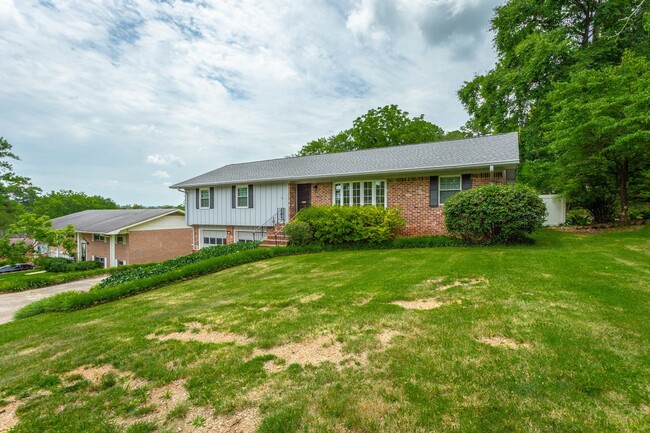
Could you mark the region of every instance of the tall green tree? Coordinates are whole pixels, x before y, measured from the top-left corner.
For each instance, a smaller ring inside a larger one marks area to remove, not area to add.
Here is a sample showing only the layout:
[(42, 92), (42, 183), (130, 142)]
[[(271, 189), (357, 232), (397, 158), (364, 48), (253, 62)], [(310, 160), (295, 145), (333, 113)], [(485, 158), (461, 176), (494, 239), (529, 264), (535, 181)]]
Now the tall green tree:
[(117, 209), (118, 205), (111, 199), (96, 195), (90, 196), (82, 192), (76, 192), (69, 190), (61, 190), (57, 192), (53, 191), (36, 199), (33, 205), (33, 212), (39, 215), (43, 215), (54, 218), (86, 210), (95, 209)]
[(624, 56), (620, 65), (607, 67), (597, 70), (587, 70), (574, 73), (567, 82), (559, 83), (549, 95), (548, 99), (555, 114), (547, 127), (551, 150), (557, 152), (560, 171), (558, 178), (585, 175), (583, 166), (596, 167), (598, 172), (605, 173), (617, 188), (621, 212), (621, 221), (628, 221), (629, 193), (630, 179), (639, 177), (650, 171), (650, 61), (629, 51)]
[[(423, 115), (411, 118), (408, 112), (403, 111), (396, 105), (389, 105), (371, 110), (354, 120), (352, 127), (329, 137), (319, 138), (308, 143), (296, 154), (300, 156), (313, 155), (400, 145), (439, 141), (445, 138), (445, 131), (438, 126), (425, 120)], [(460, 131), (453, 131), (453, 137), (457, 137)]]
[[(644, 17), (650, 9), (650, 2), (642, 0), (510, 0), (496, 8), (492, 21), (497, 62), (492, 70), (465, 83), (457, 93), (470, 116), (466, 127), (479, 134), (519, 131), (523, 164), (520, 173), (520, 179), (541, 189), (561, 191), (571, 199), (581, 197), (583, 202), (596, 202), (595, 197), (589, 197), (591, 191), (602, 191), (612, 186), (607, 177), (591, 176), (590, 180), (594, 185), (569, 185), (555, 182), (555, 174), (562, 172), (560, 164), (566, 164), (566, 158), (560, 160), (558, 150), (552, 146), (547, 126), (553, 119), (555, 106), (546, 98), (558, 83), (567, 82), (577, 73), (584, 70), (596, 70), (620, 64), (625, 49), (630, 49), (638, 55), (646, 57), (650, 54), (650, 38), (644, 27)], [(583, 165), (585, 174), (598, 169), (597, 164), (587, 168)]]
[(11, 223), (15, 222), (19, 215), (25, 211), (25, 207), (31, 205), (41, 190), (33, 185), (28, 177), (17, 175), (14, 171), (10, 160), (19, 160), (18, 156), (12, 152), (12, 147), (10, 143), (2, 137), (0, 137), (0, 231), (6, 230)]
[(32, 239), (38, 244), (45, 244), (57, 248), (62, 248), (71, 255), (74, 255), (76, 251), (75, 231), (74, 226), (70, 225), (60, 229), (56, 229), (52, 227), (52, 223), (49, 217), (45, 215), (38, 215), (31, 213), (24, 213), (19, 218), (17, 222), (11, 225), (9, 229), (12, 233), (18, 233), (23, 234)]

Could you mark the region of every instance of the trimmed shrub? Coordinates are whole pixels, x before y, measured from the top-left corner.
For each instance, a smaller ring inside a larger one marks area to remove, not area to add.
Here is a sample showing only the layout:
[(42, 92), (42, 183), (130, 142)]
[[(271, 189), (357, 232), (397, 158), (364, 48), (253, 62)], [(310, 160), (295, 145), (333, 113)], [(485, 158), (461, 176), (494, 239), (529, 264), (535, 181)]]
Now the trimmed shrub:
[(96, 287), (103, 288), (119, 285), (127, 282), (141, 279), (149, 276), (162, 274), (174, 269), (193, 263), (215, 257), (231, 254), (237, 252), (253, 249), (257, 247), (260, 243), (235, 243), (237, 244), (220, 245), (204, 248), (198, 251), (188, 255), (182, 256), (159, 263), (133, 269), (123, 272), (119, 272), (112, 275), (100, 282)]
[(313, 232), (310, 225), (306, 222), (297, 220), (299, 221), (294, 221), (286, 225), (284, 229), (284, 233), (288, 236), (290, 244), (298, 246), (307, 245), (313, 243)]
[(100, 263), (95, 261), (88, 261), (76, 262), (72, 260), (64, 258), (42, 257), (35, 260), (38, 266), (49, 272), (64, 273), (84, 271), (102, 268), (104, 266)]
[(296, 218), (295, 222), (303, 222), (309, 225), (313, 234), (313, 243), (328, 245), (334, 245), (348, 243), (362, 242), (375, 244), (389, 241), (395, 238), (397, 228), (402, 226), (406, 223), (400, 215), (402, 211), (398, 208), (389, 208), (366, 206), (362, 207), (338, 206), (312, 206), (301, 211)]
[(491, 185), (471, 189), (457, 193), (445, 201), (443, 211), (447, 230), (452, 234), (458, 236), (467, 241), (478, 241), (488, 243), (513, 243), (525, 241), (527, 237), (543, 224), (546, 213), (546, 207), (535, 191), (531, 188), (519, 185)]

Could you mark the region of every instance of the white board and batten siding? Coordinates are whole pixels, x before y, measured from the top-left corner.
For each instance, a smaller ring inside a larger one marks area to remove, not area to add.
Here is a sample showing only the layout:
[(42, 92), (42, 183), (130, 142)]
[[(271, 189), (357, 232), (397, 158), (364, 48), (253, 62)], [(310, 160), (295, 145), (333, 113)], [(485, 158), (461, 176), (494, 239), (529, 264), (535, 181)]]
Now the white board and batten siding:
[(278, 208), (285, 208), (285, 213), (288, 208), (289, 183), (280, 184), (253, 184), (253, 208), (232, 208), (232, 185), (214, 187), (214, 209), (196, 209), (196, 189), (186, 189), (186, 217), (188, 225), (213, 226), (223, 226), (228, 225), (239, 226), (258, 227), (266, 223), (277, 212)]
[(540, 195), (540, 198), (543, 200), (547, 210), (547, 216), (543, 226), (556, 226), (566, 223), (566, 203), (565, 199), (558, 195), (554, 195)]

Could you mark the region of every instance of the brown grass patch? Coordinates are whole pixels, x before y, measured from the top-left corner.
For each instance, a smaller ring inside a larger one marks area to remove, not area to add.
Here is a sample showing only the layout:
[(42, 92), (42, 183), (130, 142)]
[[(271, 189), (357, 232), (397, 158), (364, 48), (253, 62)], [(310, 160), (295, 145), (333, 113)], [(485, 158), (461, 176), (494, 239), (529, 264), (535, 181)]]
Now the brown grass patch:
[(20, 400), (16, 400), (12, 397), (5, 400), (8, 404), (4, 406), (0, 407), (0, 432), (2, 433), (7, 432), (13, 428), (14, 426), (18, 424), (19, 420), (16, 414), (16, 410), (21, 402)]
[(389, 329), (385, 329), (376, 336), (382, 347), (383, 348), (385, 348), (389, 346), (392, 339), (394, 337), (404, 335), (399, 332), (394, 330)]
[(314, 302), (320, 299), (324, 296), (321, 292), (317, 294), (313, 294), (303, 297), (299, 299), (299, 302), (303, 304), (307, 303)]
[[(190, 411), (180, 432), (189, 432), (187, 433), (206, 432), (231, 433), (252, 433), (258, 428), (261, 420), (259, 409), (255, 407), (250, 407), (231, 414), (213, 417), (211, 409), (205, 408), (195, 408)], [(193, 425), (193, 420), (201, 420), (200, 426)]]
[(333, 335), (323, 335), (312, 339), (289, 343), (271, 348), (267, 349), (255, 349), (252, 356), (255, 357), (269, 354), (285, 360), (287, 366), (294, 363), (303, 366), (310, 365), (318, 365), (328, 361), (338, 366), (348, 360), (360, 360), (357, 356), (342, 353), (342, 344), (335, 339)]
[(235, 343), (241, 345), (249, 344), (251, 340), (245, 336), (237, 334), (210, 330), (210, 328), (198, 322), (189, 322), (184, 324), (189, 329), (188, 331), (176, 332), (164, 335), (160, 335), (150, 334), (145, 337), (149, 339), (157, 339), (161, 341), (174, 340), (186, 342), (189, 341), (195, 341), (205, 343), (223, 344), (226, 343)]
[(148, 383), (147, 382), (136, 377), (135, 373), (120, 371), (109, 365), (95, 366), (90, 366), (86, 365), (77, 368), (64, 374), (64, 377), (68, 378), (79, 375), (90, 382), (94, 385), (97, 386), (105, 375), (111, 373), (115, 374), (124, 387), (131, 388), (136, 388), (144, 386)]
[(437, 287), (436, 288), (437, 291), (444, 291), (456, 287), (465, 287), (479, 284), (488, 282), (488, 280), (482, 277), (474, 279), (466, 278), (453, 281), (453, 283)]
[(270, 360), (266, 362), (265, 362), (263, 366), (264, 370), (268, 373), (271, 374), (279, 372), (285, 369), (287, 365), (285, 365), (278, 363), (274, 360)]
[(518, 343), (514, 340), (503, 336), (492, 336), (490, 337), (482, 337), (477, 340), (478, 342), (489, 345), (493, 347), (507, 347), (511, 349), (520, 349), (522, 348), (529, 349), (532, 347), (530, 343), (526, 342)]
[(446, 304), (445, 303), (429, 298), (430, 299), (425, 299), (410, 301), (396, 301), (390, 303), (406, 309), (419, 310), (429, 310), (438, 308)]

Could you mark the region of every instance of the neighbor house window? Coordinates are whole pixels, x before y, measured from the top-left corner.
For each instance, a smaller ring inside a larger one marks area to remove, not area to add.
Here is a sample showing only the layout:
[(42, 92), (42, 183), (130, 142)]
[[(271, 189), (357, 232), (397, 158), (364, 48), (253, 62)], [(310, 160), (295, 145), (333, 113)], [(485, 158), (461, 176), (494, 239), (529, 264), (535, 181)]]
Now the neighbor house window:
[(439, 179), (439, 203), (443, 204), (446, 200), (448, 198), (461, 191), (461, 175), (457, 176), (441, 176)]
[(248, 208), (249, 206), (249, 197), (248, 195), (249, 189), (247, 185), (243, 185), (245, 186), (237, 186), (236, 196), (237, 198), (237, 208)]
[(93, 260), (102, 264), (102, 267), (106, 268), (106, 261), (105, 257), (103, 257), (93, 256)]
[(117, 266), (124, 266), (126, 265), (126, 261), (122, 260), (119, 260), (118, 258), (117, 262)]
[(118, 244), (121, 244), (126, 245), (127, 237), (126, 235), (117, 235), (117, 239), (116, 239)]
[(205, 209), (210, 208), (210, 193), (209, 189), (205, 188), (204, 189), (200, 189), (200, 208)]
[(226, 245), (226, 230), (203, 230), (203, 234), (202, 238), (204, 247), (208, 246), (221, 245)]
[(334, 183), (333, 192), (333, 204), (347, 206), (374, 206), (385, 207), (386, 203), (386, 184), (384, 180), (378, 181), (340, 182)]
[(103, 235), (99, 234), (93, 234), (93, 241), (102, 242), (104, 242), (105, 241), (105, 237)]

